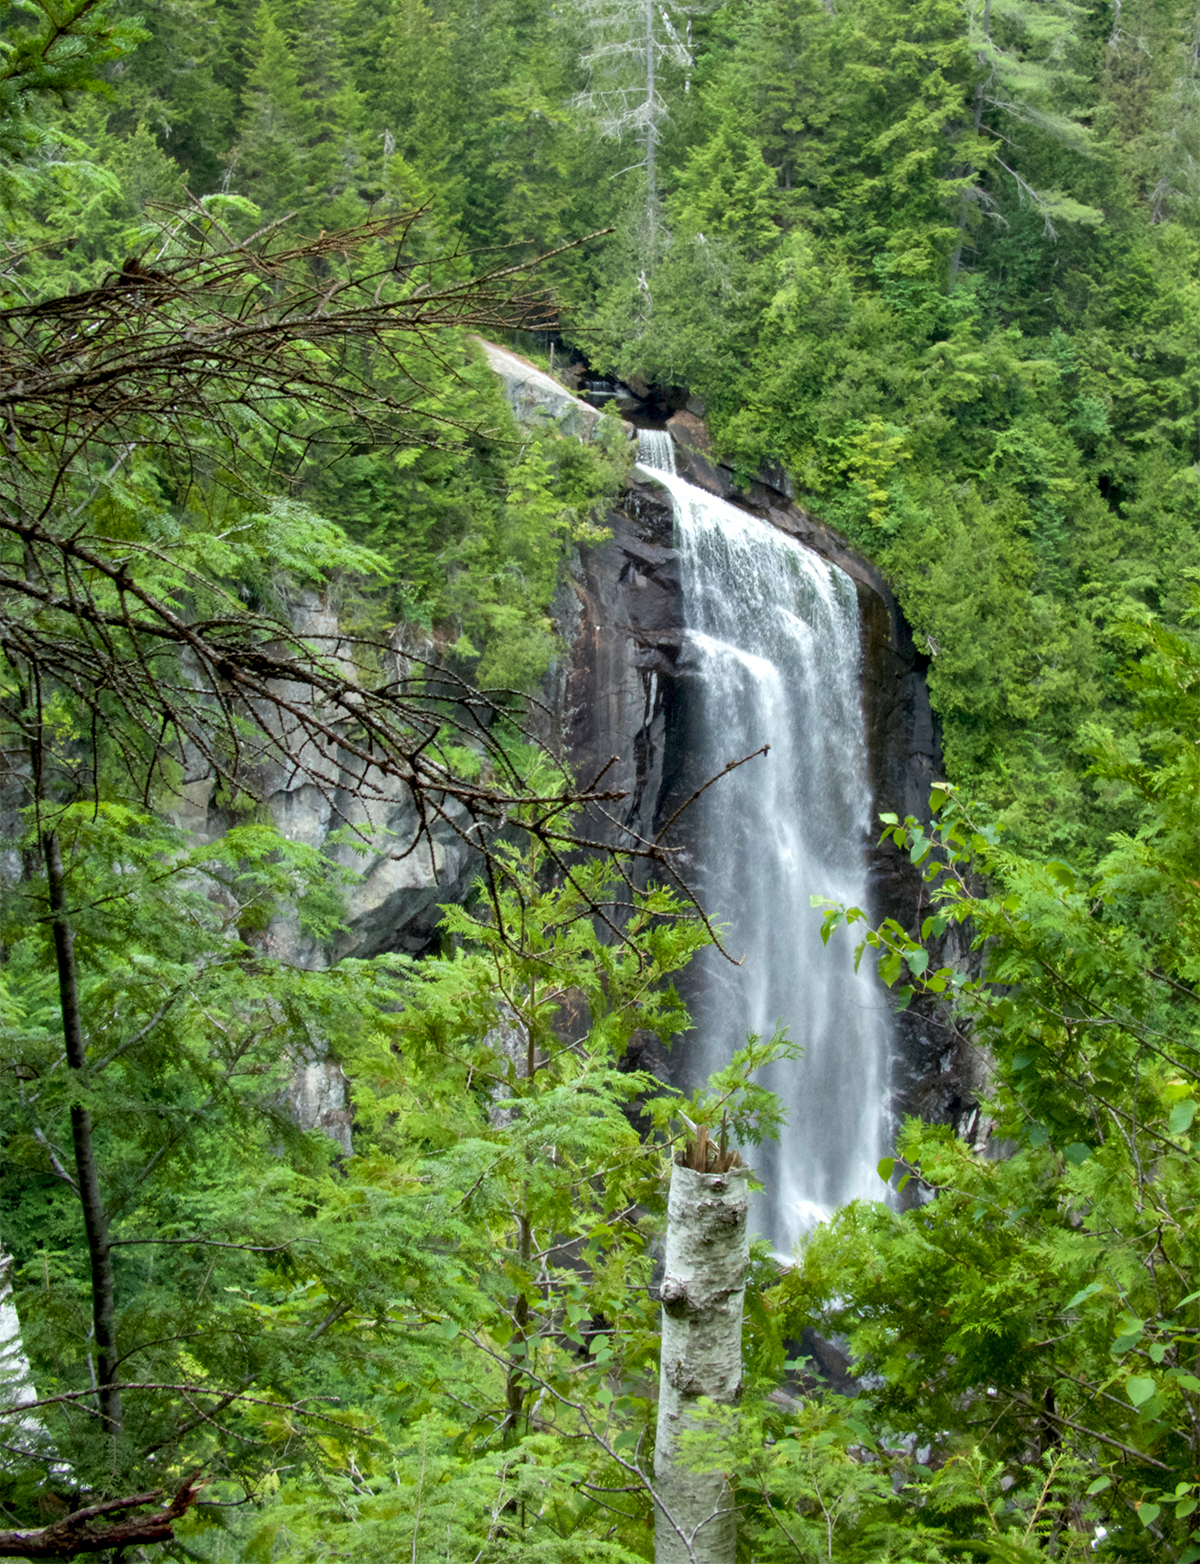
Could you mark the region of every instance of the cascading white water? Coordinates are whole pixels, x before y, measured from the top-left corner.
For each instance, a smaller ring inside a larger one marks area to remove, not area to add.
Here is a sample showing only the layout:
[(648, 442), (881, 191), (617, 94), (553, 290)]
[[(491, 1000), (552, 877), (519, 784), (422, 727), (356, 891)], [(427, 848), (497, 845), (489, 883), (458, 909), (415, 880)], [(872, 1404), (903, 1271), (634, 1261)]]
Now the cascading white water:
[(640, 466), (653, 472), (658, 476), (664, 474), (676, 476), (674, 440), (668, 430), (641, 430), (639, 436), (639, 446), (638, 457)]
[(789, 1119), (779, 1144), (756, 1151), (754, 1161), (766, 1186), (756, 1201), (756, 1224), (780, 1253), (789, 1254), (799, 1236), (839, 1204), (856, 1197), (881, 1198), (876, 1164), (883, 1153), (888, 1113), (889, 1042), (886, 1012), (868, 961), (854, 971), (853, 942), (842, 929), (823, 947), (813, 892), (861, 907), (866, 899), (865, 843), (871, 824), (856, 590), (846, 573), (762, 521), (675, 476), (673, 441), (665, 430), (641, 435), (639, 464), (671, 492), (682, 567), (685, 642), (679, 670), (689, 682), (688, 771), (695, 784), (766, 743), (770, 752), (717, 781), (698, 801), (686, 835), (693, 846), (692, 879), (712, 917), (726, 926), (725, 948), (743, 964), (734, 967), (713, 949), (701, 954), (689, 986), (694, 1029), (686, 1046), (700, 1076), (724, 1065), (749, 1031), (769, 1037), (780, 1023), (803, 1049), (802, 1058), (776, 1065), (768, 1082), (782, 1099)]

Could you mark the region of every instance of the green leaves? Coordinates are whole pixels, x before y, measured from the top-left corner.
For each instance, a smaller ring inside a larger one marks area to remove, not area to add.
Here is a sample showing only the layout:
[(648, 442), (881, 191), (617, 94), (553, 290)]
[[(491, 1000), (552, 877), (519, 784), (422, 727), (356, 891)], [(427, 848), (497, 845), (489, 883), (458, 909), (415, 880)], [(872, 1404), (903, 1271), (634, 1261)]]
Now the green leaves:
[[(272, 1465), (273, 1439), (262, 1426), (281, 1416), (302, 1444), (313, 1427), (308, 1397), (295, 1406), (277, 1389), (300, 1342), (318, 1335), (317, 1372), (334, 1374), (343, 1340), (329, 1327), (350, 1311), (337, 1228), (348, 1212), (328, 1168), (336, 1145), (322, 1133), (302, 1131), (289, 1107), (298, 1074), (339, 1109), (341, 1076), (330, 1043), (351, 1054), (369, 1032), (387, 1032), (397, 993), (385, 971), (306, 972), (271, 962), (259, 945), (272, 916), (296, 912), (315, 896), (321, 916), (314, 927), (332, 933), (337, 921), (325, 891), (337, 872), (314, 851), (252, 821), (198, 847), (156, 819), (112, 802), (55, 810), (44, 802), (38, 826), (53, 823), (65, 862), (66, 915), (74, 937), (78, 997), (88, 1052), (73, 1082), (62, 1068), (63, 1038), (49, 928), (35, 881), (8, 886), (4, 901), (6, 1020), (3, 1068), (36, 1086), (5, 1099), (0, 1127), (10, 1204), (5, 1236), (16, 1257), (30, 1350), (47, 1358), (42, 1382), (68, 1393), (88, 1382), (87, 1358), (72, 1347), (75, 1310), (89, 1308), (87, 1252), (78, 1241), (76, 1193), (58, 1174), (75, 1103), (83, 1101), (93, 1124), (97, 1174), (114, 1259), (116, 1327), (126, 1381), (193, 1388), (203, 1403), (226, 1395), (229, 1421), (218, 1442), (208, 1421), (181, 1426), (176, 1392), (126, 1392), (124, 1435), (116, 1467), (110, 1454), (96, 1480), (139, 1485), (163, 1451), (249, 1481)], [(50, 1415), (52, 1438), (82, 1482), (97, 1469), (68, 1403)], [(419, 1259), (406, 1268), (410, 1289), (454, 1292), (435, 1265)], [(372, 1234), (379, 1245), (396, 1239), (395, 1205)], [(48, 1237), (62, 1252), (51, 1269), (39, 1250)], [(260, 1375), (263, 1382), (250, 1401), (237, 1400)], [(448, 1235), (457, 1225), (449, 1213), (438, 1221)]]
[(1064, 1310), (1069, 1311), (1079, 1306), (1082, 1302), (1104, 1290), (1104, 1283), (1093, 1281), (1073, 1295), (1064, 1306)]
[(1151, 1378), (1144, 1376), (1131, 1376), (1125, 1383), (1125, 1389), (1131, 1403), (1136, 1407), (1140, 1407), (1156, 1393), (1157, 1387), (1156, 1382)]
[(137, 20), (113, 18), (108, 7), (91, 0), (66, 0), (56, 5), (52, 0), (24, 0), (23, 4), (6, 6), (5, 35), (0, 41), (0, 153), (13, 161), (31, 156), (46, 133), (44, 99), (60, 100), (70, 93), (112, 91), (103, 72), (148, 35)]
[(1180, 1135), (1184, 1134), (1190, 1129), (1197, 1110), (1197, 1102), (1192, 1099), (1186, 1099), (1177, 1103), (1172, 1107), (1168, 1116), (1167, 1127), (1171, 1134)]
[(482, 494), (461, 540), (447, 549), (446, 561), (452, 567), (446, 580), (433, 589), (430, 611), (455, 614), (478, 660), (475, 676), (481, 684), (531, 691), (559, 649), (548, 610), (559, 584), (564, 551), (574, 545), (600, 543), (609, 535), (592, 520), (602, 505), (613, 500), (629, 469), (629, 454), (622, 439), (589, 445), (546, 429), (523, 441), (518, 456), (506, 462), (496, 476), (506, 492), (499, 506)]
[[(1039, 1407), (1048, 1410), (1058, 1446), (1086, 1464), (1102, 1439), (1121, 1445), (1123, 1473), (1145, 1484), (1139, 1514), (1178, 1549), (1190, 1545), (1191, 1489), (1163, 1504), (1162, 1481), (1192, 1480), (1173, 1430), (1190, 1426), (1200, 1385), (1190, 1363), (1195, 1350), (1194, 1148), (1200, 1032), (1190, 999), (1200, 966), (1200, 927), (1193, 918), (1195, 833), (1192, 756), (1200, 716), (1192, 704), (1200, 653), (1156, 631), (1139, 635), (1141, 679), (1163, 748), (1156, 766), (1131, 771), (1147, 803), (1147, 825), (1136, 843), (1118, 844), (1090, 881), (1062, 858), (1039, 862), (1006, 848), (984, 812), (944, 785), (934, 826), (885, 818), (885, 839), (938, 865), (922, 941), (955, 926), (971, 928), (987, 981), (946, 981), (947, 1005), (933, 1014), (988, 1044), (995, 1074), (983, 1111), (1016, 1148), (999, 1161), (977, 1155), (947, 1130), (910, 1121), (877, 1171), (888, 1182), (901, 1161), (935, 1198), (903, 1214), (865, 1205), (845, 1212), (809, 1241), (799, 1279), (787, 1290), (826, 1331), (844, 1330), (864, 1371), (881, 1376), (880, 1413), (926, 1438), (953, 1424), (964, 1398), (988, 1398), (991, 1450), (1018, 1462)], [(936, 1003), (934, 958), (901, 928), (885, 922), (864, 937), (884, 977)], [(1106, 1507), (1118, 1503), (1105, 1476), (1084, 1496)], [(1161, 920), (1160, 895), (1179, 911), (1169, 923)]]

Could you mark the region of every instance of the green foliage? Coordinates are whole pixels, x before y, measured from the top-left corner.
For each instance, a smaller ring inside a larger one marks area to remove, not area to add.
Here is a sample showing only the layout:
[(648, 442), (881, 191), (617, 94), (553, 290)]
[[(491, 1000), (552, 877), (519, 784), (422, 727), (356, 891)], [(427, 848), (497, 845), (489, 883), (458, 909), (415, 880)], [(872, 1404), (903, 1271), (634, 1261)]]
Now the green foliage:
[[(329, 1143), (295, 1130), (287, 1095), (297, 1059), (323, 1057), (331, 1033), (344, 1043), (379, 1024), (395, 990), (387, 965), (321, 974), (285, 969), (257, 948), (269, 917), (288, 908), (312, 936), (328, 940), (338, 927), (340, 910), (328, 863), (256, 823), (233, 828), (216, 843), (193, 846), (160, 823), (114, 803), (54, 811), (63, 851), (89, 1060), (80, 1082), (62, 1069), (62, 1024), (50, 928), (34, 882), (14, 885), (5, 897), (4, 1072), (16, 1089), (4, 1095), (5, 1239), (16, 1260), (24, 1337), (42, 1395), (75, 1397), (88, 1384), (90, 1307), (78, 1204), (71, 1173), (69, 1110), (81, 1101), (92, 1114), (117, 1274), (123, 1381), (194, 1388), (129, 1394), (126, 1424), (114, 1448), (94, 1436), (87, 1399), (69, 1399), (44, 1414), (54, 1446), (81, 1482), (141, 1482), (161, 1463), (202, 1463), (250, 1479), (260, 1464), (253, 1427), (288, 1399), (300, 1344), (321, 1318), (322, 1305), (308, 1256), (337, 1209), (323, 1194), (321, 1217), (313, 1217), (313, 1194), (330, 1189)], [(298, 1414), (321, 1409), (306, 1391)], [(203, 1415), (233, 1405), (223, 1421)]]
[[(472, 247), (512, 246), (499, 264), (608, 226), (611, 240), (564, 254), (547, 271), (593, 364), (703, 396), (719, 452), (744, 473), (782, 461), (808, 504), (885, 569), (926, 653), (950, 776), (933, 826), (889, 820), (888, 836), (925, 871), (931, 910), (920, 932), (889, 923), (865, 935), (902, 1005), (920, 993), (990, 1051), (993, 1158), (915, 1122), (883, 1165), (894, 1204), (852, 1207), (814, 1235), (795, 1274), (758, 1255), (748, 1300), (746, 1405), (731, 1450), (747, 1555), (766, 1560), (1078, 1559), (1099, 1556), (1196, 1562), (1196, 1191), (1200, 669), (1187, 569), (1196, 546), (1197, 91), (1194, 13), (1165, 0), (1090, 10), (1057, 1), (751, 0), (671, 12), (660, 42), (656, 201), (649, 212), (633, 127), (614, 139), (594, 120), (597, 34), (580, 7), (478, 0), (175, 0), (143, 8), (40, 1), (7, 7), (0, 56), (0, 193), (6, 224), (5, 304), (87, 289), (180, 243), (177, 213), (241, 241), (292, 211), (306, 233), (429, 204), (403, 287), (432, 289), (461, 275)], [(687, 1024), (670, 980), (703, 936), (663, 891), (632, 897), (600, 867), (500, 854), (499, 915), (450, 908), (440, 955), (415, 968), (396, 958), (298, 972), (269, 959), (271, 920), (295, 919), (319, 952), (338, 938), (339, 872), (246, 814), (217, 844), (188, 841), (131, 801), (120, 763), (142, 742), (114, 705), (93, 739), (66, 698), (50, 695), (39, 732), (56, 757), (47, 809), (64, 842), (89, 1053), (83, 1079), (68, 1079), (33, 827), (17, 846), (3, 906), (4, 1229), (38, 1390), (70, 1397), (40, 1415), (79, 1483), (154, 1485), (202, 1465), (214, 1484), (180, 1531), (180, 1549), (200, 1558), (644, 1559), (657, 1315), (648, 1291), (663, 1158), (681, 1105), (626, 1060), (640, 1030), (668, 1040)], [(411, 444), (384, 449), (365, 427), (343, 446), (297, 407), (245, 405), (223, 436), (193, 421), (184, 458), (147, 429), (112, 469), (65, 468), (60, 507), (180, 615), (251, 603), (277, 612), (311, 587), (354, 629), (395, 623), (481, 683), (529, 690), (558, 652), (550, 611), (566, 553), (603, 537), (604, 510), (629, 474), (619, 425), (590, 447), (515, 427), (474, 347), (446, 330), (400, 364), (356, 347), (322, 368), (409, 408)], [(89, 1280), (66, 1143), (73, 1101), (90, 1110), (112, 1219), (124, 1378), (188, 1389), (131, 1392), (120, 1448), (101, 1448), (89, 1407)], [(787, 1045), (754, 1039), (684, 1112), (750, 1141), (778, 1126), (752, 1071)], [(296, 1130), (287, 1099), (298, 1063), (347, 1070), (356, 1102), (352, 1152)], [(811, 1323), (845, 1333), (868, 1378), (854, 1401), (797, 1391), (796, 1336)], [(986, 982), (934, 954), (954, 931), (979, 946)], [(37, 1516), (28, 1470), (0, 1495), (23, 1523)], [(172, 808), (182, 773), (163, 763), (149, 802)], [(120, 590), (95, 581), (95, 606), (116, 612)]]
[(600, 542), (609, 535), (593, 518), (629, 474), (631, 457), (617, 420), (602, 419), (597, 444), (589, 445), (543, 430), (528, 437), (503, 475), (508, 485), (500, 503), (481, 507), (470, 516), (465, 534), (449, 553), (450, 576), (435, 605), (463, 627), (455, 655), (477, 661), (476, 679), (486, 685), (528, 689), (536, 683), (558, 649), (557, 633), (546, 611), (560, 582), (564, 557), (571, 546)]
[[(1123, 725), (1118, 624), (1132, 600), (1173, 621), (1180, 610), (1174, 562), (1194, 545), (1197, 299), (1193, 177), (1185, 154), (1198, 96), (1188, 16), (1159, 0), (1126, 0), (1114, 29), (1074, 5), (1028, 0), (1004, 7), (759, 0), (676, 17), (660, 36), (659, 204), (650, 239), (629, 139), (605, 137), (587, 111), (599, 33), (580, 9), (312, 0), (302, 8), (173, 0), (123, 65), (120, 94), (64, 122), (25, 162), (31, 278), (87, 286), (145, 244), (144, 202), (179, 200), (181, 182), (230, 204), (221, 219), (245, 231), (297, 209), (309, 231), (429, 201), (428, 255), (461, 226), (472, 244), (548, 245), (608, 225), (614, 238), (553, 263), (569, 326), (600, 367), (689, 388), (705, 398), (718, 448), (742, 471), (782, 462), (814, 508), (882, 566), (931, 654), (931, 681), (953, 777), (1002, 813), (1014, 842), (1098, 861), (1107, 833), (1130, 823), (1089, 777), (1080, 714)], [(558, 455), (547, 480), (456, 351), (413, 364), (422, 389), (425, 447), (390, 456), (362, 444), (331, 469), (290, 448), (302, 497), (389, 557), (389, 610), (447, 639), (481, 677), (526, 683), (552, 658), (550, 539), (568, 544), (588, 504)], [(386, 381), (384, 365), (354, 366)]]
[[(881, 566), (931, 654), (930, 689), (943, 724), (949, 774), (1002, 813), (1013, 840), (1033, 851), (1101, 857), (1108, 832), (1131, 824), (1089, 777), (1082, 723), (1096, 716), (1120, 729), (1128, 703), (1119, 681), (1119, 624), (1132, 601), (1177, 622), (1176, 562), (1196, 547), (1196, 354), (1196, 224), (1182, 220), (1195, 185), (1150, 122), (1169, 94), (1181, 126), (1198, 103), (1190, 13), (1144, 0), (1125, 4), (1113, 31), (1081, 7), (1035, 2), (1004, 6), (755, 0), (697, 18), (694, 85), (677, 140), (663, 134), (664, 233), (652, 253), (622, 216), (611, 269), (576, 333), (602, 367), (688, 387), (705, 399), (717, 451), (746, 476), (763, 462), (787, 468), (802, 500)], [(1144, 156), (1152, 143), (1158, 171), (1151, 182)]]
[[(127, 54), (146, 34), (134, 21), (114, 19), (108, 6), (95, 0), (7, 0), (0, 18), (5, 33), (0, 45), (0, 158), (10, 165), (28, 158), (42, 143), (46, 130), (45, 99), (67, 101), (73, 94), (105, 91), (103, 68)], [(12, 197), (11, 169), (5, 168), (5, 196)]]
[[(636, 1443), (648, 1420), (657, 1310), (648, 1297), (647, 1223), (661, 1206), (661, 1152), (637, 1127), (644, 1112), (666, 1128), (670, 1106), (645, 1101), (659, 1086), (623, 1063), (635, 1031), (670, 1039), (688, 1024), (669, 978), (708, 937), (699, 921), (664, 891), (637, 894), (617, 943), (601, 937), (595, 923), (620, 882), (611, 867), (577, 864), (558, 888), (544, 885), (540, 857), (499, 846), (500, 893), (493, 911), (447, 910), (448, 955), (416, 966), (393, 957), (305, 972), (270, 959), (262, 939), (273, 917), (292, 916), (319, 943), (337, 934), (339, 909), (329, 863), (254, 822), (200, 845), (116, 803), (69, 807), (39, 821), (62, 840), (88, 1058), (81, 1080), (63, 1070), (57, 975), (36, 882), (17, 881), (5, 901), (4, 1073), (18, 1084), (3, 1109), (5, 1239), (17, 1262), (17, 1298), (49, 1438), (80, 1480), (134, 1488), (202, 1465), (225, 1494), (279, 1495), (244, 1526), (201, 1508), (185, 1538), (201, 1557), (320, 1550), (330, 1524), (352, 1526), (360, 1544), (388, 1557), (397, 1524), (425, 1549), (489, 1545), (491, 1557), (633, 1558), (648, 1513), (641, 1481), (615, 1512), (603, 1495), (622, 1481), (617, 1438)], [(88, 1280), (63, 1126), (74, 1102), (91, 1113), (115, 1263), (126, 1420), (117, 1442), (95, 1440), (88, 1409)], [(295, 1130), (289, 1103), (297, 1068), (348, 1070), (357, 1106), (353, 1155), (333, 1158), (331, 1142)], [(14, 1476), (3, 1494), (8, 1506), (28, 1502)]]
[[(706, 936), (663, 892), (641, 896), (624, 945), (606, 946), (593, 930), (588, 908), (608, 891), (609, 872), (584, 867), (560, 892), (538, 889), (531, 864), (506, 856), (505, 928), (457, 910), (454, 926), (469, 942), (452, 957), (411, 970), (386, 959), (309, 972), (282, 967), (258, 947), (266, 923), (289, 909), (318, 940), (338, 929), (327, 863), (261, 825), (246, 824), (201, 847), (115, 804), (59, 811), (89, 1057), (82, 1084), (62, 1070), (57, 980), (33, 886), (14, 886), (5, 907), (4, 1071), (18, 1086), (5, 1100), (5, 1237), (15, 1257), (24, 1338), (42, 1395), (69, 1397), (43, 1414), (56, 1449), (80, 1478), (132, 1485), (197, 1466), (250, 1489), (296, 1461), (369, 1499), (364, 1525), (395, 1512), (388, 1490), (413, 1451), (402, 1433), (445, 1392), (475, 1411), (450, 1437), (435, 1416), (420, 1458), (455, 1462), (455, 1506), (468, 1528), (495, 1495), (495, 1429), (507, 1429), (498, 1490), (531, 1497), (547, 1481), (568, 1495), (589, 1461), (572, 1453), (582, 1393), (629, 1396), (654, 1339), (649, 1309), (629, 1307), (629, 1285), (648, 1276), (638, 1202), (655, 1203), (660, 1155), (639, 1137), (626, 1109), (653, 1082), (616, 1068), (636, 1027), (671, 1036), (686, 1020), (667, 978)], [(116, 1450), (94, 1439), (79, 1390), (87, 1385), (87, 1281), (63, 1128), (70, 1102), (83, 1100), (93, 1119), (116, 1260), (126, 1422)], [(293, 1128), (288, 1084), (303, 1060), (318, 1065), (332, 1047), (353, 1073), (359, 1109), (354, 1157), (334, 1165), (329, 1142)], [(547, 1387), (567, 1409), (566, 1445), (538, 1434), (526, 1410)], [(555, 1031), (565, 1006), (585, 1030), (571, 1042)], [(290, 1526), (286, 1496), (266, 1524), (271, 1535)], [(443, 1510), (424, 1509), (440, 1550)], [(477, 1464), (461, 1461), (462, 1440), (481, 1445)], [(530, 1055), (506, 1047), (515, 1028)]]
[[(889, 1424), (936, 1443), (976, 1404), (986, 1411), (988, 1448), (1010, 1466), (1030, 1443), (1095, 1464), (1105, 1474), (1088, 1488), (1110, 1531), (1123, 1530), (1122, 1557), (1190, 1557), (1196, 1545), (1192, 1498), (1196, 1414), (1196, 1148), (1193, 1133), (1200, 1066), (1194, 995), (1197, 974), (1195, 769), (1200, 656), (1193, 638), (1149, 621), (1126, 626), (1136, 741), (1093, 734), (1094, 774), (1136, 800), (1137, 833), (1116, 836), (1098, 870), (1086, 873), (1062, 859), (1032, 860), (1002, 846), (999, 833), (945, 784), (934, 793), (935, 828), (886, 819), (886, 834), (923, 868), (932, 907), (917, 941), (892, 921), (866, 934), (905, 1004), (917, 993), (953, 1002), (952, 1016), (987, 1050), (995, 1071), (986, 1110), (1005, 1156), (989, 1158), (941, 1128), (910, 1121), (879, 1174), (920, 1192), (912, 1209), (852, 1205), (810, 1243), (801, 1270), (782, 1284), (788, 1305), (847, 1327), (858, 1362), (881, 1379), (872, 1399)], [(987, 956), (982, 980), (932, 961), (926, 945), (958, 924)], [(833, 909), (826, 922), (863, 922), (858, 909)]]

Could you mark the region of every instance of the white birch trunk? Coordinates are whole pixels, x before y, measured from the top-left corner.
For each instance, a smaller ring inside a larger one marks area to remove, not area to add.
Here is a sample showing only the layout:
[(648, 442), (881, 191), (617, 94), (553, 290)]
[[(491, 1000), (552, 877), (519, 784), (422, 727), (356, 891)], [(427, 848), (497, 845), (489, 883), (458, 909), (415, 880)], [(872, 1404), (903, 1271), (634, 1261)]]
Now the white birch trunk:
[(713, 1407), (701, 1407), (701, 1397), (718, 1404), (735, 1405), (741, 1396), (741, 1345), (745, 1278), (748, 1265), (748, 1168), (735, 1167), (724, 1173), (700, 1173), (677, 1164), (672, 1167), (663, 1286), (660, 1388), (655, 1456), (655, 1564), (735, 1564), (736, 1518), (723, 1464), (714, 1459), (700, 1464), (712, 1469), (696, 1470), (679, 1440), (686, 1431), (714, 1430)]
[[(12, 1258), (0, 1247), (0, 1394), (7, 1405), (20, 1406), (36, 1402), (37, 1394), (29, 1361), (24, 1349), (20, 1323), (11, 1288)], [(13, 1461), (23, 1456), (44, 1456), (48, 1448), (47, 1434), (35, 1414), (17, 1417), (7, 1428), (4, 1450), (0, 1454), (0, 1472), (14, 1469)]]

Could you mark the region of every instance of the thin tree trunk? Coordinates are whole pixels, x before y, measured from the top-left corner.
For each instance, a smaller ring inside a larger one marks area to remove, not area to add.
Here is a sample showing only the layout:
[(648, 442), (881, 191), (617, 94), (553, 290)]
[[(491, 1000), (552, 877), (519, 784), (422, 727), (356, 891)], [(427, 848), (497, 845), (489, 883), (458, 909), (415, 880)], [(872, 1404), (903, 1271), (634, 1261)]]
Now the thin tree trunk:
[(702, 1461), (687, 1452), (686, 1432), (717, 1433), (725, 1424), (716, 1407), (737, 1404), (741, 1395), (741, 1345), (745, 1279), (749, 1256), (747, 1212), (749, 1170), (739, 1166), (724, 1172), (702, 1173), (676, 1163), (672, 1168), (663, 1284), (660, 1387), (655, 1455), (655, 1564), (735, 1564), (736, 1516), (725, 1474), (729, 1463), (710, 1451)]
[[(974, 130), (977, 138), (980, 132), (985, 98), (983, 79), (981, 79), (976, 88), (976, 100), (974, 118)], [(960, 268), (963, 246), (961, 238), (952, 255), (950, 272), (952, 282), (957, 276)], [(957, 226), (961, 232), (965, 232), (967, 216), (967, 196), (964, 192), (960, 199), (960, 214)], [(984, 30), (987, 41), (990, 45), (990, 20), (991, 0), (985, 0), (984, 21)], [(986, 64), (986, 56), (981, 55), (978, 60), (981, 68)], [(971, 165), (967, 165), (967, 176), (973, 171)]]
[[(115, 1289), (107, 1215), (101, 1195), (90, 1111), (80, 1102), (70, 1107), (77, 1189), (82, 1208), (90, 1263), (97, 1388), (100, 1413), (108, 1434), (118, 1434), (122, 1426), (122, 1404), (117, 1382), (117, 1354), (115, 1334)], [(67, 918), (62, 855), (57, 833), (49, 830), (42, 836), (57, 966), (66, 1058), (70, 1068), (81, 1076), (86, 1067), (75, 958), (74, 933)]]
[[(518, 1438), (529, 1384), (526, 1357), (529, 1335), (529, 1304), (523, 1287), (512, 1299), (513, 1334), (510, 1341), (510, 1353), (505, 1392), (505, 1416), (501, 1432), (512, 1443)], [(511, 1061), (516, 1080), (534, 1081), (537, 1069), (537, 1051), (532, 1032), (512, 1005), (505, 999), (498, 1008), (497, 1025), (487, 1034), (486, 1041)], [(528, 1210), (522, 1210), (517, 1217), (516, 1250), (522, 1274), (527, 1272), (532, 1255), (533, 1235)], [(513, 1123), (517, 1115), (515, 1109), (492, 1107), (489, 1115), (494, 1126), (505, 1127)], [(529, 1002), (531, 1012), (535, 1003), (536, 989), (531, 985)], [(524, 1197), (528, 1199), (527, 1183)]]
[[(519, 1437), (528, 1381), (526, 1373), (529, 1332), (529, 1311), (527, 1294), (522, 1290), (514, 1299), (513, 1317), (514, 1329), (510, 1344), (510, 1358), (506, 1381), (506, 1414), (502, 1430), (513, 1442)], [(528, 1266), (532, 1250), (532, 1230), (528, 1215), (522, 1214), (518, 1219), (518, 1254), (523, 1268)]]

